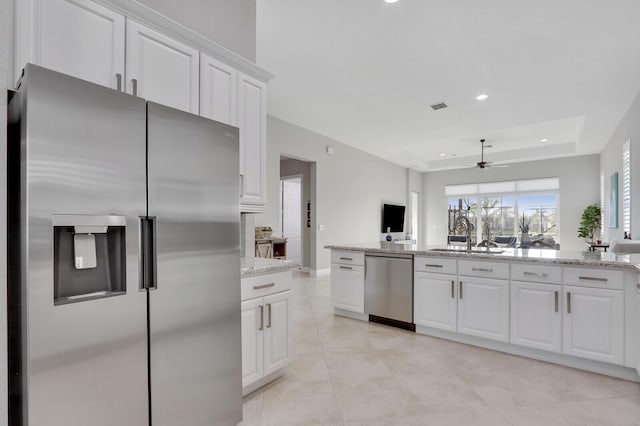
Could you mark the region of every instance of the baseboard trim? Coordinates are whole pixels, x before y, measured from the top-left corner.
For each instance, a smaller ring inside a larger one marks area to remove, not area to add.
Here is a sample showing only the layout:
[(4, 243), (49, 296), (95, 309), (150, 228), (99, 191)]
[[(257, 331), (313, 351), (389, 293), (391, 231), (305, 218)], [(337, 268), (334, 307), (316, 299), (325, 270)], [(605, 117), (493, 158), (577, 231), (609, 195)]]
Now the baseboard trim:
[(301, 272), (306, 274), (310, 274), (310, 270), (311, 271), (309, 267), (302, 267), (300, 270)]
[(334, 315), (336, 315), (350, 318), (354, 319), (368, 322), (369, 320), (369, 315), (365, 313), (358, 313), (345, 310), (338, 308), (334, 308)]
[(324, 269), (310, 270), (310, 275), (313, 276), (325, 276), (330, 275), (331, 269), (329, 268)]
[(502, 352), (534, 359), (592, 372), (624, 379), (637, 382), (640, 382), (640, 377), (635, 369), (618, 365), (615, 365), (593, 360), (579, 358), (569, 355), (549, 352), (533, 348), (529, 348), (502, 342), (441, 330), (419, 325), (416, 325), (416, 333), (427, 335), (485, 348)]
[(264, 377), (253, 383), (243, 387), (242, 392), (243, 397), (259, 389), (269, 383), (284, 375), (286, 366)]

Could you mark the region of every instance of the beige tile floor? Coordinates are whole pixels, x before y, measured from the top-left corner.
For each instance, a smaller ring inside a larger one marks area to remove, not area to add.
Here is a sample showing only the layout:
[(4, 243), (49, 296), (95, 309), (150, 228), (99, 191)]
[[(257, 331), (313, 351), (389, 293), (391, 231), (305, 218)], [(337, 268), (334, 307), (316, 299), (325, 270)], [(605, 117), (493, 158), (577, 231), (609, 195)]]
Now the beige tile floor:
[(491, 425), (640, 425), (640, 384), (420, 335), (379, 325), (334, 316), (329, 304), (329, 277), (314, 278), (295, 274), (293, 303), (294, 359), (284, 376), (245, 398), (243, 426), (332, 425), (355, 426)]

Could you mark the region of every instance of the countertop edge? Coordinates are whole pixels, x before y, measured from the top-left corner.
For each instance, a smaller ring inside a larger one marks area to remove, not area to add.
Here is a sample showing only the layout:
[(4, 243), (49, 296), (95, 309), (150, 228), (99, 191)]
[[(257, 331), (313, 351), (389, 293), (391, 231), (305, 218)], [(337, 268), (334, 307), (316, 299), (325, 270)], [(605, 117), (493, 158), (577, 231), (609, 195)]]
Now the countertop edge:
[(474, 259), (489, 260), (505, 262), (524, 262), (554, 264), (569, 266), (586, 266), (616, 268), (631, 270), (636, 272), (640, 272), (640, 263), (621, 262), (617, 261), (579, 259), (563, 258), (556, 259), (528, 257), (524, 256), (504, 256), (492, 254), (457, 252), (442, 252), (426, 250), (416, 250), (385, 248), (374, 248), (334, 245), (325, 245), (324, 248), (326, 249), (376, 253), (403, 254), (418, 256), (441, 257), (463, 259)]

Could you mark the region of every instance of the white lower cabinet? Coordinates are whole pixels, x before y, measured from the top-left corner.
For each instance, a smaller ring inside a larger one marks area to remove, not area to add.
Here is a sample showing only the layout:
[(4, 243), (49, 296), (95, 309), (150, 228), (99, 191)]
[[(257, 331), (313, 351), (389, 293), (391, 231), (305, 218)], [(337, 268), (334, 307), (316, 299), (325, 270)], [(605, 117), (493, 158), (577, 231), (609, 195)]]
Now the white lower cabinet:
[(549, 351), (558, 352), (562, 351), (562, 334), (561, 293), (562, 289), (560, 285), (513, 281), (511, 281), (511, 343)]
[(333, 307), (358, 313), (364, 313), (364, 266), (341, 264), (331, 264), (331, 298)]
[(420, 272), (416, 271), (414, 274), (414, 321), (416, 325), (426, 326), (456, 332), (457, 319), (456, 276), (443, 275)]
[(263, 301), (265, 306), (264, 347), (264, 374), (267, 375), (285, 366), (291, 361), (292, 355), (292, 332), (291, 309), (290, 305), (291, 299), (291, 290), (264, 297)]
[(505, 342), (509, 342), (509, 280), (460, 276), (458, 286), (458, 332), (471, 335)]
[(563, 353), (616, 364), (622, 364), (624, 359), (624, 314), (623, 291), (607, 289), (572, 286), (565, 285), (563, 291)]
[(289, 290), (267, 296), (243, 301), (241, 306), (242, 316), (242, 382), (243, 388), (252, 384), (287, 365), (291, 360), (292, 356), (291, 303), (292, 290)]

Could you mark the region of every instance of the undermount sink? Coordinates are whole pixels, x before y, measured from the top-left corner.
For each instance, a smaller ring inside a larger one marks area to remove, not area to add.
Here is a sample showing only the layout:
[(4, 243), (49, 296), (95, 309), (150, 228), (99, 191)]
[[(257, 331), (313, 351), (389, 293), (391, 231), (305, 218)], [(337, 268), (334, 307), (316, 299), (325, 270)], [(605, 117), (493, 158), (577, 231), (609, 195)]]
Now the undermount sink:
[(477, 248), (473, 248), (469, 253), (465, 248), (460, 249), (446, 248), (435, 248), (428, 251), (439, 252), (464, 253), (487, 254), (500, 254), (506, 252), (503, 250)]

